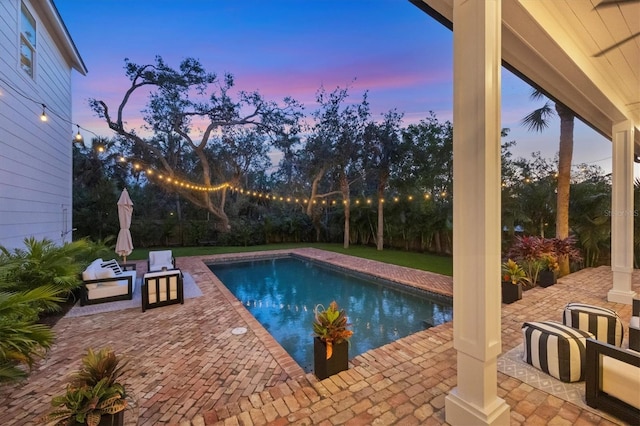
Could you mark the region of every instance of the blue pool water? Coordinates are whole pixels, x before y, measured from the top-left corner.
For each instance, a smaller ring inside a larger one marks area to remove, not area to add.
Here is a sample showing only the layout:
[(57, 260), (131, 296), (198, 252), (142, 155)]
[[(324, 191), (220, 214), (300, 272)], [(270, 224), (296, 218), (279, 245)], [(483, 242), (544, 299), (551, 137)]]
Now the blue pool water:
[(429, 298), (426, 293), (387, 285), (378, 280), (362, 278), (320, 265), (314, 262), (291, 257), (226, 264), (208, 264), (211, 270), (306, 372), (313, 372), (313, 343), (312, 328), (314, 307), (318, 304), (327, 306), (334, 300), (345, 309), (354, 334), (350, 341), (349, 354), (350, 358), (431, 326), (451, 321), (453, 311), (451, 301), (446, 298)]

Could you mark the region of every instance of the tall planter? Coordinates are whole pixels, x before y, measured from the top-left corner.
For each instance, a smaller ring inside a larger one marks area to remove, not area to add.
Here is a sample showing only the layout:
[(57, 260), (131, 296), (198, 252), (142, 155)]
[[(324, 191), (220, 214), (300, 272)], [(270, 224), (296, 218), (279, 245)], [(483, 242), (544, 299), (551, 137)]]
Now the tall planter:
[(314, 373), (318, 379), (322, 380), (328, 377), (348, 369), (348, 341), (344, 341), (338, 344), (333, 344), (332, 351), (332, 355), (328, 360), (326, 357), (327, 350), (326, 343), (318, 337), (314, 337)]
[(502, 281), (501, 285), (502, 287), (502, 303), (506, 303), (509, 304), (521, 299), (522, 299), (522, 283), (514, 284), (510, 281)]
[(124, 415), (125, 411), (121, 411), (111, 415), (102, 415), (98, 426), (124, 426)]
[(538, 278), (538, 284), (542, 287), (548, 287), (555, 284), (556, 283), (556, 279), (555, 272), (549, 269), (545, 269), (540, 271)]

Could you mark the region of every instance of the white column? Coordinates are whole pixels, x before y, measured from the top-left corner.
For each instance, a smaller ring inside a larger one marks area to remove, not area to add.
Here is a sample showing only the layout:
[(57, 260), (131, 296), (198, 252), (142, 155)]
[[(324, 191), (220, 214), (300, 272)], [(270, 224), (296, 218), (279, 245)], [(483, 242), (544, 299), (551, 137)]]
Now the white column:
[(454, 346), (457, 351), (457, 386), (445, 398), (445, 414), (447, 422), (454, 425), (508, 425), (510, 421), (509, 406), (497, 394), (497, 356), (501, 353), (500, 238), (500, 140), (501, 52), (501, 0), (470, 1), (466, 0), (454, 0), (454, 45), (453, 184), (453, 235), (454, 293), (453, 298)]
[(614, 124), (612, 134), (612, 148), (613, 152), (612, 169), (611, 236), (611, 266), (613, 274), (613, 286), (607, 296), (608, 301), (621, 303), (632, 304), (632, 299), (636, 294), (632, 289), (634, 219), (639, 213), (634, 210), (633, 175), (633, 160), (634, 128), (632, 120), (628, 120)]

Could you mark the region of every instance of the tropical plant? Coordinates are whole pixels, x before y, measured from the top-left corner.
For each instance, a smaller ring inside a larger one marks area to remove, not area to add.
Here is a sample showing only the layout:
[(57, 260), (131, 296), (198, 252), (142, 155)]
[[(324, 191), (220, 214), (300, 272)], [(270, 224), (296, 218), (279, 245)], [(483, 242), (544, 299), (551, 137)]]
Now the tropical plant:
[(512, 258), (521, 263), (532, 286), (537, 282), (539, 273), (543, 266), (542, 257), (547, 254), (553, 252), (553, 248), (550, 240), (535, 236), (516, 236), (508, 254), (509, 258)]
[(119, 377), (125, 372), (128, 361), (120, 359), (111, 348), (105, 348), (96, 352), (89, 348), (86, 355), (81, 359), (82, 366), (78, 371), (71, 374), (64, 394), (52, 397), (51, 404), (54, 408), (42, 420), (54, 425), (85, 424), (92, 426), (98, 425), (103, 415), (113, 415), (126, 409), (128, 405), (127, 396), (124, 386), (118, 382)]
[(527, 276), (533, 285), (537, 282), (540, 271), (546, 269), (555, 270), (558, 258), (565, 257), (569, 260), (576, 262), (582, 259), (580, 252), (575, 246), (576, 238), (571, 236), (564, 239), (554, 238), (545, 238), (534, 236), (517, 236), (508, 253), (509, 257), (514, 259), (522, 264)]
[(541, 260), (541, 266), (542, 270), (555, 271), (559, 268), (558, 262), (556, 256), (550, 253), (546, 253), (544, 254), (543, 254), (540, 260)]
[(118, 378), (127, 371), (128, 360), (116, 356), (115, 352), (109, 348), (104, 348), (96, 352), (89, 348), (86, 355), (82, 358), (82, 365), (81, 369), (71, 375), (71, 384), (77, 387), (87, 386), (94, 386), (103, 379), (107, 379), (107, 385), (111, 386), (116, 383)]
[(564, 239), (556, 238), (551, 239), (551, 243), (553, 248), (552, 256), (559, 260), (560, 259), (565, 258), (569, 261), (574, 262), (578, 262), (582, 261), (582, 256), (580, 250), (576, 246), (576, 239), (574, 236), (570, 236)]
[(15, 293), (7, 292), (0, 292), (0, 382), (13, 382), (26, 377), (27, 372), (23, 367), (31, 368), (36, 359), (43, 356), (53, 343), (54, 335), (50, 328), (43, 324), (36, 324), (38, 317), (39, 310), (36, 306), (43, 306), (54, 309), (61, 300), (56, 294), (57, 290), (51, 286), (44, 286), (28, 291)]
[(108, 385), (108, 379), (104, 378), (94, 386), (73, 387), (70, 383), (67, 387), (65, 394), (53, 397), (51, 404), (54, 408), (43, 420), (48, 423), (58, 426), (65, 426), (71, 424), (85, 424), (89, 426), (98, 426), (103, 415), (112, 415), (122, 411), (129, 405), (125, 398), (124, 389), (121, 384)]
[[(606, 264), (611, 250), (610, 242), (611, 234), (611, 219), (610, 215), (611, 199), (611, 187), (609, 179), (601, 174), (592, 178), (583, 180), (573, 185), (571, 191), (571, 201), (570, 208), (571, 228), (580, 246), (585, 267), (591, 267)], [(634, 235), (638, 235), (637, 231)]]
[(327, 349), (327, 360), (331, 357), (333, 344), (338, 344), (348, 339), (353, 335), (353, 331), (346, 329), (350, 326), (344, 309), (339, 309), (336, 302), (333, 300), (327, 309), (323, 305), (319, 304), (315, 306), (314, 311), (313, 334), (326, 343)]
[(88, 247), (88, 240), (80, 240), (57, 245), (51, 240), (47, 239), (38, 240), (33, 237), (29, 237), (24, 240), (25, 248), (17, 248), (12, 251), (0, 245), (0, 283), (0, 287), (10, 291), (24, 291), (47, 285), (55, 287), (60, 295), (64, 296), (81, 285), (80, 273), (84, 265), (76, 260)]
[(523, 268), (511, 259), (506, 260), (508, 261), (502, 264), (502, 280), (505, 282), (510, 282), (515, 285), (519, 283), (525, 284), (525, 283), (529, 282), (527, 275)]

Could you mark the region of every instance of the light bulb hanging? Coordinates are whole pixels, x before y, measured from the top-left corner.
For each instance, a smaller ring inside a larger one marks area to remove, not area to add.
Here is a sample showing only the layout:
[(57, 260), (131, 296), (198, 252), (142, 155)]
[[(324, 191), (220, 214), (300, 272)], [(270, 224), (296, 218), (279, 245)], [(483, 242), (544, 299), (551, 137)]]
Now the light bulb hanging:
[(82, 134), (80, 133), (80, 129), (79, 125), (76, 124), (77, 128), (77, 133), (74, 137), (73, 142), (79, 144), (84, 144), (84, 140)]
[(46, 122), (48, 119), (48, 118), (45, 111), (46, 107), (46, 105), (45, 104), (41, 104), (42, 106), (42, 113), (40, 117), (40, 119), (42, 122)]

